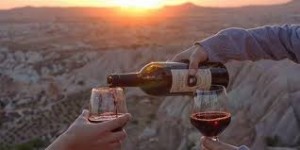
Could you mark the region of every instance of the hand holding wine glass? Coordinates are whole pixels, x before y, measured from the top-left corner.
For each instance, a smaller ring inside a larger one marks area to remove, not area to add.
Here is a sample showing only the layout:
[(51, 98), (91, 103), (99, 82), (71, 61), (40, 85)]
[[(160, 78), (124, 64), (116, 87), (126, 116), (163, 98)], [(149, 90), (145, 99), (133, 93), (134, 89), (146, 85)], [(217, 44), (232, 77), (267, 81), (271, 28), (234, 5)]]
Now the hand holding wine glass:
[(123, 125), (127, 123), (130, 119), (131, 115), (127, 113), (116, 119), (102, 123), (92, 123), (88, 120), (89, 114), (89, 110), (83, 110), (82, 114), (74, 121), (66, 131), (62, 134), (50, 145), (45, 149), (48, 150), (85, 150), (114, 149), (118, 149), (121, 147), (122, 141), (124, 141), (126, 137), (126, 132), (123, 130), (116, 132), (111, 132), (112, 129), (118, 128)]
[(122, 144), (126, 137), (126, 132), (122, 129), (131, 118), (131, 115), (127, 113), (127, 109), (125, 101), (125, 97), (122, 88), (93, 88), (90, 103), (90, 108), (91, 112), (87, 110), (83, 110), (82, 114), (75, 120), (65, 132), (61, 135), (50, 145), (45, 150), (61, 150), (68, 149), (77, 150), (81, 150), (116, 149), (120, 149)]

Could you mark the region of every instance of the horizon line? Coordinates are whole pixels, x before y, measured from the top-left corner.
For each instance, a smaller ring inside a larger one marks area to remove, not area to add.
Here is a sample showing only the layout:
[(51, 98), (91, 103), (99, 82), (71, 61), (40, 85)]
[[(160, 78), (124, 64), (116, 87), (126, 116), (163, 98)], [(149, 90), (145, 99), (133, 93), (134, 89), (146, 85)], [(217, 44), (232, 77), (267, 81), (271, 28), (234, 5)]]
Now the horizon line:
[[(275, 4), (253, 4), (237, 6), (205, 6), (196, 4), (192, 2), (187, 2), (179, 4), (169, 4), (163, 5), (159, 7), (155, 8), (147, 8), (145, 9), (152, 10), (163, 9), (167, 7), (174, 7), (178, 6), (187, 5), (189, 4), (197, 7), (206, 8), (221, 8), (219, 9), (226, 8), (238, 8), (263, 6), (273, 6), (284, 5), (289, 3), (293, 1), (293, 0), (292, 1), (283, 3)], [(0, 8), (1, 11), (10, 10), (18, 9), (23, 8), (102, 8), (109, 9), (118, 8), (122, 8), (122, 6), (41, 6), (27, 5), (23, 5), (25, 6), (20, 6), (8, 8)]]

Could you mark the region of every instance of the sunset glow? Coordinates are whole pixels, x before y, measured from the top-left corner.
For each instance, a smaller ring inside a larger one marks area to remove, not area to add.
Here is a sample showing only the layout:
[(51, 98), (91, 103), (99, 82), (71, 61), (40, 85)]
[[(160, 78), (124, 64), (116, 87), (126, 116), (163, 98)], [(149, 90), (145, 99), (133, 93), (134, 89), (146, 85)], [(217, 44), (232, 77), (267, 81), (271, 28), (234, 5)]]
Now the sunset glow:
[(156, 8), (160, 7), (161, 3), (161, 0), (115, 0), (115, 4), (118, 6), (128, 8), (143, 9)]
[(0, 5), (0, 9), (7, 9), (11, 8), (28, 6), (43, 7), (117, 7), (141, 9), (145, 9), (162, 7), (165, 5), (177, 5), (189, 2), (202, 6), (217, 7), (235, 7), (249, 5), (265, 5), (285, 3), (292, 0), (234, 0), (230, 1), (226, 0), (2, 0)]

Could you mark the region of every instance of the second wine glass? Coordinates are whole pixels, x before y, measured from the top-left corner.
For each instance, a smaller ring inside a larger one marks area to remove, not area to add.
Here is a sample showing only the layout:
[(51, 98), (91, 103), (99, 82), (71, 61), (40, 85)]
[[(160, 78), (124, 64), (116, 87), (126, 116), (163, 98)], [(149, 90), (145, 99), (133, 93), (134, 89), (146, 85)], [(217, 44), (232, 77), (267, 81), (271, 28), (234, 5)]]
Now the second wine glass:
[(217, 141), (218, 139), (218, 135), (224, 131), (226, 127), (230, 124), (231, 118), (231, 114), (227, 108), (226, 106), (228, 102), (228, 98), (226, 90), (224, 86), (218, 85), (213, 85), (210, 89), (206, 90), (200, 88), (196, 89), (192, 109), (192, 113), (190, 117), (191, 123), (194, 127), (195, 127), (205, 136), (212, 138), (212, 139)]

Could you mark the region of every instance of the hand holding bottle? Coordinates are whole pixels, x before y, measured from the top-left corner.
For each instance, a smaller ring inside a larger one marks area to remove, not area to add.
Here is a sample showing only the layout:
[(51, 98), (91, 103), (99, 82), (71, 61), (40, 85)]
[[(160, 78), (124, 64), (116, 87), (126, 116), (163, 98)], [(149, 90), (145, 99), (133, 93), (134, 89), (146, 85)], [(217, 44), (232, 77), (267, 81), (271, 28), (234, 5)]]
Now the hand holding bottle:
[(200, 44), (196, 44), (186, 50), (176, 55), (172, 58), (172, 61), (176, 61), (189, 60), (189, 75), (195, 76), (197, 72), (198, 68), (198, 64), (201, 63), (206, 62), (208, 59), (208, 54), (203, 48)]

